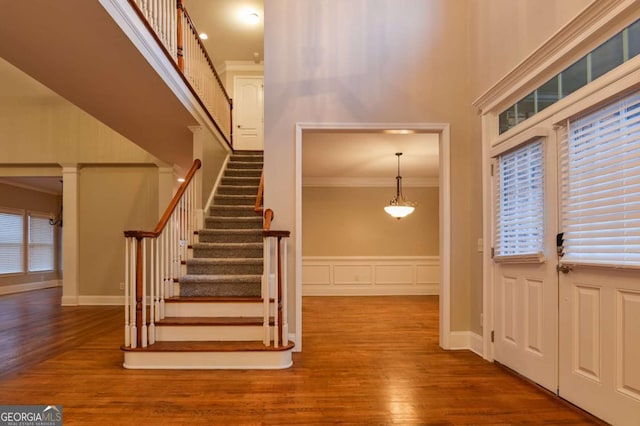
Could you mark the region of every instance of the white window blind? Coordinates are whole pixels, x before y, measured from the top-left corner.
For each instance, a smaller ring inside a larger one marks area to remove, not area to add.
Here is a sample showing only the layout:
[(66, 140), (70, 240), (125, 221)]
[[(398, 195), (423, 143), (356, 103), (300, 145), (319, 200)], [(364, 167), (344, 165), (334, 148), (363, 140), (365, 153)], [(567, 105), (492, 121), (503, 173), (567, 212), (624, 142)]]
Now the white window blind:
[(29, 272), (50, 271), (54, 269), (54, 258), (55, 254), (54, 247), (54, 227), (49, 222), (49, 217), (30, 213), (29, 216), (29, 237), (28, 256)]
[(561, 263), (632, 267), (640, 267), (640, 93), (636, 93), (591, 113), (568, 122), (561, 139), (561, 151), (560, 164), (562, 184), (561, 188), (562, 228), (564, 235), (564, 254)]
[(513, 261), (517, 262), (538, 261), (543, 260), (544, 212), (544, 159), (542, 138), (500, 155), (497, 159), (496, 187), (495, 226), (496, 232), (494, 261)]
[(0, 212), (0, 274), (20, 273), (24, 272), (24, 216), (22, 212), (12, 212), (4, 210)]

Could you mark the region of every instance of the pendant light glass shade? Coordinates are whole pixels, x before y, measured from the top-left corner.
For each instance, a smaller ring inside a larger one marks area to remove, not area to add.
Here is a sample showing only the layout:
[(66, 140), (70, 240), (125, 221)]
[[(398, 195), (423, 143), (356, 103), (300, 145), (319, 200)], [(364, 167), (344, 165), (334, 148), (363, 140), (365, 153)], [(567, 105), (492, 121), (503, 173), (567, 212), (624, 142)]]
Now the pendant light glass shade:
[(385, 212), (397, 219), (400, 219), (409, 215), (415, 210), (415, 203), (405, 200), (405, 199), (402, 193), (402, 177), (400, 174), (400, 156), (403, 154), (400, 152), (395, 154), (398, 159), (398, 172), (396, 178), (396, 196), (391, 200), (389, 205), (384, 207)]

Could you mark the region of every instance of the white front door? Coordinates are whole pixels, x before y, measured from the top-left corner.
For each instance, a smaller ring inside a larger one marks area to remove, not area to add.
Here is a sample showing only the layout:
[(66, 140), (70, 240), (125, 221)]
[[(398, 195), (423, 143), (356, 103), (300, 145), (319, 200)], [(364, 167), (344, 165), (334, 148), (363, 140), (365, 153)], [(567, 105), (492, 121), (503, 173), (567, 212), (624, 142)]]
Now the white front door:
[(263, 115), (264, 102), (263, 95), (264, 91), (263, 82), (263, 77), (258, 77), (236, 76), (234, 79), (234, 100), (233, 108), (234, 138), (233, 140), (234, 148), (240, 150), (263, 150), (264, 114)]
[(559, 395), (614, 425), (640, 425), (640, 113), (640, 91), (612, 104), (601, 108), (569, 122), (563, 132), (560, 156), (562, 179), (561, 226), (564, 233), (562, 265), (559, 281), (560, 290), (559, 369)]
[(556, 210), (555, 137), (530, 138), (494, 158), (494, 197), (496, 234), (495, 238), (494, 277), (494, 355), (495, 360), (554, 392), (557, 388), (557, 308), (556, 235), (557, 231)]

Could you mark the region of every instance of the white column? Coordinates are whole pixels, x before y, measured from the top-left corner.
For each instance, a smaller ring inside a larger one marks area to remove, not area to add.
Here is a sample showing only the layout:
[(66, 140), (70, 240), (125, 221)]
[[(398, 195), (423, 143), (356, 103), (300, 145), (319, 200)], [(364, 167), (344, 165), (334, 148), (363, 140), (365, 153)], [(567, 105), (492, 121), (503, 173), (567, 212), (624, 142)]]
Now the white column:
[(63, 293), (61, 302), (62, 306), (77, 306), (79, 302), (79, 229), (78, 212), (79, 208), (78, 191), (78, 167), (76, 163), (75, 165), (63, 165), (62, 173), (63, 179), (63, 216), (62, 239), (62, 257)]

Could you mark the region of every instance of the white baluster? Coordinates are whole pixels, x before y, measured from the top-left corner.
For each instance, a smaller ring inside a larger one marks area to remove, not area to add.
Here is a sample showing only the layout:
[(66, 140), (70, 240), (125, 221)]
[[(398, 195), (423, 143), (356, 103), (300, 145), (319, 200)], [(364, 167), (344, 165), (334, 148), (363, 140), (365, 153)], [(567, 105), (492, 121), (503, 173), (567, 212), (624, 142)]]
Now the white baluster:
[(136, 283), (135, 279), (136, 275), (137, 263), (136, 261), (137, 257), (137, 246), (135, 238), (131, 238), (131, 247), (130, 251), (131, 255), (131, 263), (133, 267), (131, 268), (130, 281), (129, 297), (131, 301), (130, 306), (130, 319), (131, 317), (130, 336), (131, 348), (137, 348), (137, 337), (136, 314), (136, 299), (135, 295)]
[(125, 238), (125, 290), (124, 294), (125, 304), (125, 318), (124, 341), (124, 347), (131, 347), (130, 332), (129, 330), (130, 326), (130, 314), (129, 309), (130, 302), (129, 297), (130, 275), (130, 263), (129, 254), (130, 238)]
[(149, 345), (155, 344), (155, 319), (157, 308), (156, 291), (155, 293), (156, 285), (156, 239), (151, 237), (150, 242), (150, 279), (149, 283), (150, 295), (150, 300), (148, 338)]
[(263, 300), (263, 327), (264, 333), (263, 342), (265, 346), (270, 346), (270, 328), (269, 324), (270, 316), (270, 306), (269, 265), (269, 239), (265, 237), (263, 240), (263, 275), (261, 283), (261, 292)]
[(142, 347), (147, 347), (147, 322), (146, 315), (147, 309), (146, 305), (147, 283), (147, 266), (146, 251), (147, 241), (148, 240), (144, 239), (142, 245), (142, 259), (143, 267), (142, 274), (142, 328), (141, 332), (142, 336)]
[(160, 269), (161, 273), (160, 288), (160, 313), (158, 317), (160, 319), (165, 319), (165, 304), (166, 282), (166, 278), (167, 274), (166, 269), (166, 229), (161, 232), (159, 237), (160, 241)]
[(281, 339), (282, 343), (286, 345), (288, 342), (288, 320), (287, 305), (288, 285), (287, 278), (288, 274), (287, 263), (287, 239), (283, 237), (282, 242), (282, 261), (283, 259), (281, 278), (282, 276), (282, 316), (283, 320), (282, 329), (282, 335)]

